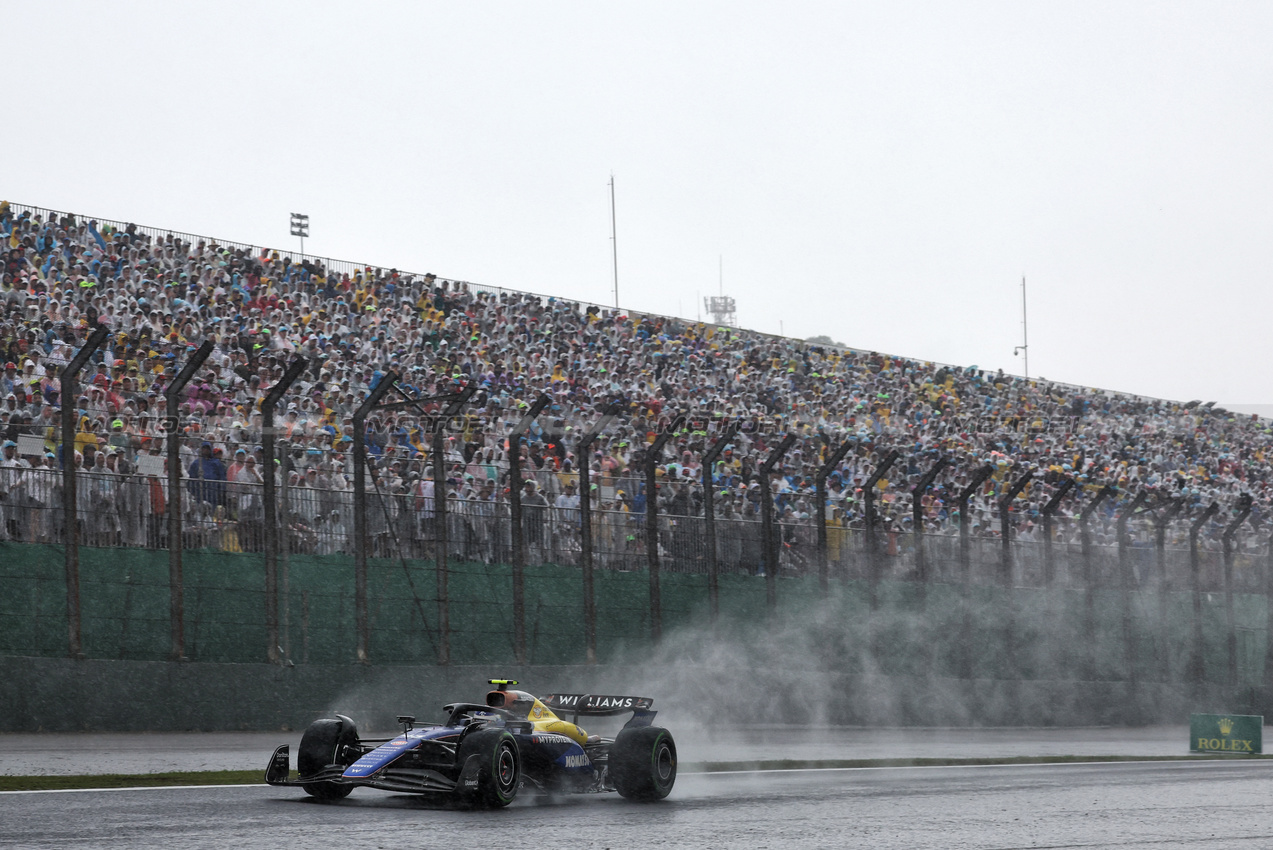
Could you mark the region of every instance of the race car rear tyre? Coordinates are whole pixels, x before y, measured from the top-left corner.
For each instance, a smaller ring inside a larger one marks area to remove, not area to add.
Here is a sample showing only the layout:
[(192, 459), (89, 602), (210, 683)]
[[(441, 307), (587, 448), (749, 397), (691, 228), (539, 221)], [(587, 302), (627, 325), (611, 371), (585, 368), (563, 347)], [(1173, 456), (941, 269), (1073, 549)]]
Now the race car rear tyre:
[[(471, 733), (463, 739), (456, 755), (457, 778), (461, 783), (456, 792), (462, 805), (489, 808), (505, 807), (514, 800), (521, 782), (521, 755), (516, 739), (505, 729), (487, 729)], [(476, 772), (466, 775), (465, 768), (471, 756), (476, 758)]]
[(646, 801), (658, 800), (667, 797), (675, 783), (677, 760), (676, 747), (671, 733), (663, 728), (650, 726), (621, 730), (610, 750), (609, 769), (618, 793), (625, 798)]
[[(334, 765), (345, 768), (356, 759), (360, 749), (357, 729), (350, 718), (339, 715), (334, 719), (321, 719), (312, 723), (303, 735), (297, 754), (297, 767), (300, 777), (308, 776)], [(326, 781), (303, 784), (304, 790), (313, 797), (326, 800), (334, 800), (347, 797), (353, 786)]]

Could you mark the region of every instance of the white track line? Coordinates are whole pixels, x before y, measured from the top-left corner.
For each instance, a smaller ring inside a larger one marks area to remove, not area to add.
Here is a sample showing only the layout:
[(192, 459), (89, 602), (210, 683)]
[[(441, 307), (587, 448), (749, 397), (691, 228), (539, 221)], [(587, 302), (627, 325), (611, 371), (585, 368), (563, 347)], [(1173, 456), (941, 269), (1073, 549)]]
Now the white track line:
[(714, 776), (812, 772), (833, 772), (907, 770), (982, 769), (993, 768), (1036, 768), (1040, 767), (1055, 768), (1091, 766), (1203, 764), (1207, 765), (1228, 764), (1255, 764), (1273, 761), (1266, 759), (1248, 759), (1228, 761), (1223, 759), (1159, 759), (1155, 760), (1135, 760), (1075, 762), (1049, 762), (997, 764), (912, 765), (817, 768), (787, 768), (717, 771), (689, 772), (678, 773), (678, 776)]

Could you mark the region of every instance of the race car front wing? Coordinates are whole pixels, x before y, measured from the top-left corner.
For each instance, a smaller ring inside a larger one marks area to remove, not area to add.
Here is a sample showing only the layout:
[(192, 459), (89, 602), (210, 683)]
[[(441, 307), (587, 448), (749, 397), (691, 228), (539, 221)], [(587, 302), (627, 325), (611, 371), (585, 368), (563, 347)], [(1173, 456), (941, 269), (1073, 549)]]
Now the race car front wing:
[(267, 784), (277, 786), (302, 786), (315, 783), (326, 782), (357, 787), (370, 787), (392, 792), (407, 793), (452, 792), (463, 783), (466, 774), (478, 770), (478, 762), (472, 756), (462, 771), (458, 781), (452, 779), (437, 771), (426, 768), (404, 767), (396, 768), (390, 765), (366, 777), (351, 778), (344, 775), (346, 767), (339, 765), (331, 765), (313, 774), (292, 779), (290, 768), (290, 753), (288, 745), (282, 745), (275, 750), (266, 771), (265, 780)]

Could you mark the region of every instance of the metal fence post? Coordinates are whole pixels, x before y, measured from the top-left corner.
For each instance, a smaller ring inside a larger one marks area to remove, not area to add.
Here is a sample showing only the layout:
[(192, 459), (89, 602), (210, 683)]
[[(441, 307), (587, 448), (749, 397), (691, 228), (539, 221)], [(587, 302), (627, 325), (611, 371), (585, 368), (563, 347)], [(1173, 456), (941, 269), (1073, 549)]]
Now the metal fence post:
[[(305, 357), (297, 357), (289, 365), (285, 373), (261, 402), (263, 463), (264, 467), (262, 501), (265, 520), (263, 529), (266, 621), (267, 629), (267, 657), (270, 664), (283, 661), (279, 638), (279, 598), (278, 594), (279, 524), (275, 486), (275, 439), (274, 414), (277, 403), (309, 364)], [(284, 539), (288, 538), (284, 521)]]
[(1127, 532), (1127, 523), (1142, 508), (1148, 497), (1147, 491), (1141, 490), (1129, 506), (1120, 511), (1117, 521), (1117, 538), (1122, 604), (1122, 626), (1125, 661), (1125, 676), (1134, 687), (1138, 682), (1138, 672), (1136, 662), (1134, 617), (1132, 594), (1134, 587), (1138, 584), (1130, 558), (1130, 543)]
[[(916, 578), (921, 614), (926, 620), (927, 610), (928, 584), (933, 580), (925, 550), (925, 541), (924, 514), (922, 502), (923, 495), (932, 485), (938, 476), (951, 462), (945, 458), (939, 458), (912, 490), (912, 531), (916, 561)], [(931, 672), (936, 662), (936, 641), (926, 640), (926, 647), (924, 652), (925, 668)]]
[(1085, 597), (1084, 634), (1088, 636), (1085, 664), (1087, 668), (1086, 673), (1090, 679), (1096, 676), (1096, 644), (1092, 636), (1095, 634), (1096, 574), (1093, 566), (1089, 525), (1090, 517), (1101, 503), (1116, 491), (1111, 485), (1105, 485), (1080, 512), (1080, 537), (1084, 568)]
[(365, 422), (367, 416), (400, 377), (395, 371), (388, 371), (368, 394), (353, 416), (354, 441), (353, 454), (354, 480), (354, 544), (356, 643), (356, 658), (359, 663), (369, 663), (370, 631), (368, 601), (366, 490), (366, 445)]
[(815, 512), (817, 536), (819, 579), (820, 589), (824, 594), (829, 591), (829, 582), (830, 566), (828, 556), (829, 544), (827, 522), (827, 501), (826, 480), (836, 470), (855, 441), (851, 440), (844, 440), (832, 451), (827, 460), (817, 473), (815, 479)]
[[(278, 529), (282, 534), (276, 538), (277, 566), (277, 573), (281, 573), (281, 608), (282, 652), (281, 659), (285, 661), (291, 659), (290, 628), (290, 548), (291, 544), (290, 523), (292, 501), (287, 463), (275, 463), (280, 471), (276, 496), (276, 512), (270, 516), (277, 519)], [(280, 446), (276, 444), (276, 450), (281, 450), (285, 460), (290, 460), (289, 456), (292, 444), (291, 440), (282, 440)], [(264, 500), (261, 510), (264, 516)], [(262, 477), (263, 489), (266, 478)]]
[(1232, 537), (1251, 514), (1251, 497), (1245, 494), (1238, 502), (1236, 515), (1226, 528), (1222, 535), (1223, 549), (1227, 641), (1228, 683), (1235, 686), (1238, 680), (1237, 659), (1237, 640), (1234, 604), (1233, 571), (1233, 546)]
[(863, 494), (865, 506), (865, 525), (869, 583), (869, 609), (874, 612), (879, 608), (878, 591), (878, 584), (880, 580), (881, 567), (876, 536), (877, 514), (875, 507), (874, 492), (879, 481), (899, 456), (899, 452), (892, 449), (868, 479), (863, 488)]
[[(1057, 581), (1054, 542), (1054, 517), (1065, 497), (1073, 491), (1075, 484), (1074, 478), (1067, 478), (1062, 481), (1042, 510), (1044, 537), (1044, 583), (1046, 588), (1047, 628), (1050, 634), (1055, 635), (1059, 634), (1059, 627), (1063, 624), (1062, 613), (1064, 609), (1061, 603), (1063, 595), (1058, 592), (1056, 586)], [(1061, 652), (1049, 656), (1050, 667), (1054, 674), (1059, 676), (1063, 669), (1057, 659), (1065, 657)]]
[(433, 430), (432, 443), (434, 482), (434, 504), (436, 551), (436, 582), (439, 623), (438, 663), (443, 666), (449, 665), (450, 659), (449, 582), (448, 553), (449, 541), (447, 523), (447, 478), (445, 470), (445, 448), (444, 431), (451, 419), (458, 415), (476, 391), (476, 385), (470, 383), (451, 399), (440, 415)]
[(513, 557), (512, 572), (514, 647), (515, 657), (518, 664), (526, 664), (524, 577), (526, 561), (524, 532), (522, 519), (520, 454), (521, 440), (528, 431), (534, 420), (551, 401), (549, 396), (541, 394), (530, 407), (508, 436), (509, 450), (509, 489), (512, 553)]
[(719, 566), (715, 526), (714, 487), (712, 469), (719, 456), (736, 435), (740, 424), (736, 420), (727, 423), (715, 442), (702, 456), (702, 485), (704, 489), (704, 516), (708, 577), (709, 615), (711, 625), (715, 625), (719, 614)]
[(1053, 519), (1063, 499), (1071, 492), (1075, 485), (1074, 479), (1068, 477), (1060, 485), (1042, 511), (1044, 529), (1045, 549), (1044, 577), (1045, 585), (1050, 588), (1054, 586), (1056, 578), (1053, 532)]
[(76, 406), (78, 402), (77, 385), (78, 374), (91, 356), (109, 336), (109, 327), (98, 325), (61, 373), (59, 400), (61, 404), (61, 452), (65, 535), (64, 558), (68, 627), (68, 656), (74, 659), (83, 658), (81, 623), (82, 619), (79, 574), (79, 523), (77, 501), (77, 471), (75, 466)]
[(967, 585), (971, 583), (970, 531), (971, 519), (968, 510), (968, 503), (971, 497), (994, 472), (994, 468), (987, 463), (975, 471), (969, 483), (958, 496), (957, 505), (959, 520), (959, 525), (961, 560), (961, 583)]
[(1011, 505), (1034, 476), (1034, 470), (1028, 470), (1024, 475), (1014, 482), (1008, 491), (999, 502), (999, 507), (1002, 544), (1002, 556), (1000, 568), (1000, 583), (1011, 591), (1015, 584), (1012, 543)]
[(1266, 700), (1273, 691), (1273, 533), (1268, 540), (1268, 552), (1265, 570), (1265, 586), (1264, 591), (1266, 610), (1265, 648), (1265, 656), (1263, 677), (1264, 685), (1264, 693)]
[(585, 631), (586, 660), (589, 665), (597, 663), (596, 646), (596, 602), (595, 598), (592, 526), (592, 508), (589, 453), (592, 443), (624, 408), (624, 403), (616, 401), (611, 403), (603, 410), (601, 418), (579, 439), (576, 450), (580, 486), (580, 555), (583, 584), (583, 600)]
[(769, 477), (772, 470), (794, 443), (797, 438), (795, 434), (787, 434), (761, 465), (758, 472), (758, 481), (760, 485), (762, 532), (762, 557), (766, 570), (767, 607), (772, 616), (777, 604), (776, 582), (779, 569), (780, 537), (775, 541), (773, 513), (773, 505)]
[(647, 563), (648, 567), (650, 619), (652, 641), (657, 645), (662, 637), (660, 566), (658, 547), (658, 514), (656, 470), (663, 448), (684, 422), (684, 416), (677, 416), (665, 431), (658, 434), (654, 442), (647, 448), (645, 462), (646, 483), (645, 490)]
[(921, 588), (920, 592), (922, 601), (926, 604), (926, 586), (931, 580), (927, 558), (924, 550), (923, 539), (925, 532), (922, 499), (924, 494), (933, 484), (938, 476), (951, 462), (945, 458), (939, 458), (912, 490), (912, 533), (915, 538), (917, 580)]
[(184, 586), (182, 556), (182, 527), (183, 495), (181, 486), (179, 406), (179, 394), (214, 349), (212, 340), (205, 340), (175, 378), (164, 391), (166, 404), (166, 426), (168, 430), (167, 460), (168, 466), (169, 497), (168, 501), (171, 650), (170, 655), (171, 660), (184, 660)]
[(968, 501), (993, 473), (995, 469), (987, 463), (974, 472), (969, 483), (960, 493), (957, 501), (959, 518), (960, 550), (960, 584), (962, 593), (963, 613), (961, 628), (962, 633), (960, 662), (962, 677), (970, 680), (973, 676), (973, 664), (972, 637), (973, 629), (971, 599), (972, 574), (971, 563), (970, 517), (968, 510)]
[(1166, 555), (1166, 531), (1170, 523), (1184, 506), (1184, 498), (1177, 498), (1155, 515), (1155, 543), (1158, 578), (1157, 598), (1158, 620), (1158, 651), (1160, 671), (1164, 682), (1175, 681), (1170, 655), (1170, 633), (1168, 596), (1170, 585)]
[(1204, 525), (1212, 519), (1219, 509), (1218, 502), (1212, 502), (1192, 524), (1190, 528), (1189, 539), (1192, 595), (1193, 599), (1192, 620), (1193, 643), (1190, 666), (1190, 680), (1196, 684), (1201, 684), (1204, 679), (1205, 666), (1202, 619), (1202, 595), (1201, 566), (1198, 551), (1198, 536)]
[(1007, 595), (1004, 632), (1004, 656), (1008, 666), (1008, 671), (1013, 679), (1020, 679), (1020, 669), (1016, 648), (1017, 629), (1016, 624), (1017, 616), (1016, 583), (1012, 545), (1011, 505), (1033, 478), (1034, 470), (1027, 470), (1025, 474), (1015, 481), (999, 502), (999, 507), (1002, 542), (1002, 551), (1000, 569), (1000, 583)]

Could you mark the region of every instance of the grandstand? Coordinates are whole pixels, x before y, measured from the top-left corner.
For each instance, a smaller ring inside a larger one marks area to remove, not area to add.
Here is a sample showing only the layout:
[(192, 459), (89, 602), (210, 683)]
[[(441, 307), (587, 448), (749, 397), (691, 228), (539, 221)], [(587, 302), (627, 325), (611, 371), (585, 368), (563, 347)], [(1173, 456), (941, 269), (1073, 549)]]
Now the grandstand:
[[(555, 501), (578, 465), (568, 435), (582, 433), (610, 399), (623, 399), (627, 412), (597, 441), (590, 461), (610, 506), (643, 498), (641, 483), (621, 484), (641, 447), (680, 412), (705, 426), (676, 435), (659, 474), (674, 483), (664, 508), (672, 514), (701, 515), (700, 456), (716, 424), (742, 420), (742, 433), (713, 469), (725, 515), (754, 513), (755, 470), (777, 435), (794, 432), (798, 439), (772, 477), (776, 510), (794, 524), (811, 520), (813, 478), (831, 446), (850, 438), (855, 447), (828, 481), (831, 511), (850, 528), (863, 523), (861, 486), (886, 448), (902, 450), (904, 471), (879, 483), (880, 520), (887, 526), (909, 522), (906, 494), (935, 458), (954, 461), (926, 498), (925, 518), (931, 529), (951, 528), (954, 489), (976, 467), (989, 462), (997, 469), (971, 501), (977, 534), (999, 535), (996, 504), (1016, 469), (1038, 469), (1040, 477), (1016, 501), (1017, 531), (1030, 531), (1058, 481), (1075, 476), (1084, 486), (1059, 509), (1064, 518), (1107, 483), (1119, 489), (1104, 509), (1109, 517), (1143, 489), (1157, 500), (1185, 498), (1187, 512), (1252, 496), (1256, 523), (1268, 509), (1269, 422), (1198, 406), (1020, 378), (623, 311), (354, 263), (317, 259), (230, 242), (8, 204), (0, 211), (0, 234), (8, 241), (3, 283), (6, 372), (3, 387), (7, 439), (38, 432), (51, 453), (59, 444), (50, 409), (59, 407), (56, 372), (97, 321), (112, 328), (110, 351), (100, 354), (80, 403), (84, 468), (126, 473), (160, 432), (156, 401), (187, 353), (206, 338), (216, 343), (208, 369), (193, 382), (183, 403), (183, 468), (190, 468), (201, 442), (208, 442), (231, 482), (239, 482), (247, 456), (259, 464), (259, 401), (298, 353), (310, 364), (287, 407), (283, 434), (298, 457), (288, 466), (290, 484), (339, 490), (350, 487), (350, 417), (370, 386), (391, 368), (418, 395), (435, 395), (458, 381), (480, 388), (469, 426), (453, 435), (448, 473), (461, 501), (477, 500), (486, 481), (495, 500), (507, 489), (503, 441), (522, 408), (546, 391), (553, 402), (535, 426), (524, 448), (541, 495)], [(418, 417), (400, 414), (375, 423), (367, 445), (391, 493), (420, 480), (432, 457)]]

